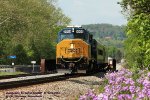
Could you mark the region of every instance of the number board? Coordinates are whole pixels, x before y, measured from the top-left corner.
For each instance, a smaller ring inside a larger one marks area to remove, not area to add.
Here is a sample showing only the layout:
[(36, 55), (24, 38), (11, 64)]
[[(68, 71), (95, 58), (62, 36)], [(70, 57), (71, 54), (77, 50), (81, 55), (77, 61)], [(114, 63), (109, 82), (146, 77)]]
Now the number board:
[(63, 30), (63, 33), (71, 33), (71, 30)]
[(79, 33), (83, 34), (84, 32), (84, 30), (82, 29), (76, 29), (75, 31), (73, 30), (63, 30), (62, 33), (68, 34), (73, 32), (78, 34)]
[(77, 33), (82, 33), (80, 34), (84, 33), (84, 30), (79, 29), (81, 30), (78, 29), (74, 32)]

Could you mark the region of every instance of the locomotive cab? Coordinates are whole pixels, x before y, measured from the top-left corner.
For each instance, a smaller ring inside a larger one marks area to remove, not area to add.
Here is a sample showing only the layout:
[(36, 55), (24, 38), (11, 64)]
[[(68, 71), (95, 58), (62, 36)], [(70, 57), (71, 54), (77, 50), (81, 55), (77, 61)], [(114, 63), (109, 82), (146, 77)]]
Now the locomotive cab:
[(87, 31), (81, 27), (68, 27), (62, 30), (58, 33), (58, 43), (56, 47), (56, 59), (57, 71), (61, 73), (72, 73), (81, 72), (86, 73), (86, 70), (88, 65), (88, 61), (91, 56), (90, 53), (90, 45), (88, 44), (89, 42), (89, 36), (88, 31)]

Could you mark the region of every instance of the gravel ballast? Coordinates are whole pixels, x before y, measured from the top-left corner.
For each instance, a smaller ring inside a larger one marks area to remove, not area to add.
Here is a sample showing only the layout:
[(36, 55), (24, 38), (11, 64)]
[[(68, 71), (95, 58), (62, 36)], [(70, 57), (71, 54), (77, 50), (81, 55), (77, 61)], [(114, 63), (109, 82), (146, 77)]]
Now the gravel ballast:
[(103, 76), (103, 73), (99, 73), (99, 74), (91, 76), (85, 76), (74, 78), (70, 78), (66, 80), (53, 82), (46, 83), (35, 85), (23, 87), (20, 87), (15, 89), (1, 90), (0, 93), (0, 100), (73, 100), (77, 99), (80, 95), (87, 93), (87, 92), (89, 89), (93, 89), (98, 93), (100, 85), (103, 83), (102, 78), (98, 78)]

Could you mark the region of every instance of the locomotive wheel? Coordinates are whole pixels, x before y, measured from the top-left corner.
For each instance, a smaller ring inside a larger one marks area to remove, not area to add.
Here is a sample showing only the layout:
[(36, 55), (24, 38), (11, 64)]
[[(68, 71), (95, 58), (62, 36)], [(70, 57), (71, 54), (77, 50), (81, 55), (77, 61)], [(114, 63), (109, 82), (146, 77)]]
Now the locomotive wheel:
[(89, 64), (90, 68), (91, 71), (96, 70), (96, 62), (94, 61), (93, 63), (91, 60)]
[(90, 67), (91, 67), (91, 71), (94, 70), (94, 63), (91, 62)]
[(103, 71), (101, 72), (106, 72), (107, 68), (106, 70), (106, 65), (104, 64), (102, 64), (98, 66), (98, 70)]
[(86, 72), (88, 74), (93, 72), (96, 71), (96, 63), (95, 62), (91, 62), (90, 60), (88, 68)]
[(89, 66), (88, 64), (86, 71), (86, 74), (88, 74), (92, 72), (91, 67), (91, 62), (89, 62)]
[(90, 71), (92, 72), (93, 71), (95, 66), (94, 67), (94, 62), (90, 62)]

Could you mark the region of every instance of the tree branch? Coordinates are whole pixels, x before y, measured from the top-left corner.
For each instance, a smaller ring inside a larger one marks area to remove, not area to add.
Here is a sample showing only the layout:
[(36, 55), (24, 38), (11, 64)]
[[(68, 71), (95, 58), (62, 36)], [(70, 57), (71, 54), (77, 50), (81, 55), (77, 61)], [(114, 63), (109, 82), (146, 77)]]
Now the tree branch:
[(0, 24), (1, 25), (9, 19), (11, 18), (9, 17), (2, 22)]

